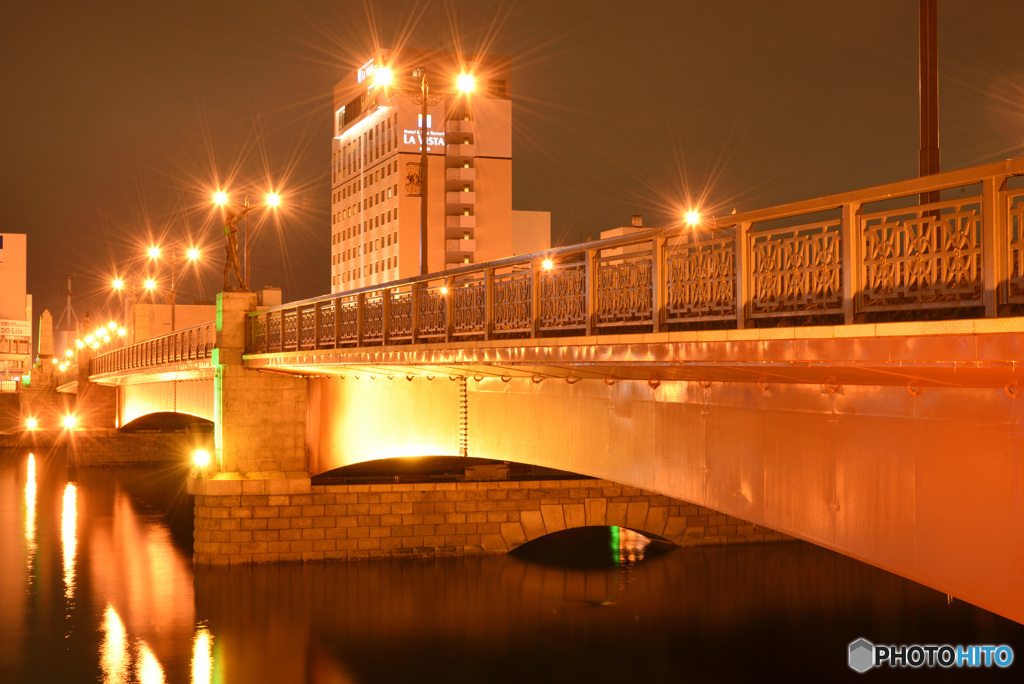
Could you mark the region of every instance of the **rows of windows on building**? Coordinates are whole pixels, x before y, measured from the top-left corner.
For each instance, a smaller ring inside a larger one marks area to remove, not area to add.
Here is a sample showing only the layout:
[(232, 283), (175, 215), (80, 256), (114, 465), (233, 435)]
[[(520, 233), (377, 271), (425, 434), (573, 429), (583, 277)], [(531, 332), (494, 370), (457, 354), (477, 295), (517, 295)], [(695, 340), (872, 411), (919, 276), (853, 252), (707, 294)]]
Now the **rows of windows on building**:
[[(332, 155), (332, 186), (347, 178), (343, 185), (332, 192), (332, 206), (344, 205), (332, 213), (332, 286), (342, 285), (361, 277), (382, 274), (384, 280), (397, 278), (398, 258), (398, 230), (399, 162), (397, 158), (398, 140), (398, 114), (394, 113), (368, 130), (359, 138), (348, 142)], [(360, 265), (352, 264), (360, 256), (372, 257)], [(360, 169), (367, 169), (364, 173), (356, 174)]]

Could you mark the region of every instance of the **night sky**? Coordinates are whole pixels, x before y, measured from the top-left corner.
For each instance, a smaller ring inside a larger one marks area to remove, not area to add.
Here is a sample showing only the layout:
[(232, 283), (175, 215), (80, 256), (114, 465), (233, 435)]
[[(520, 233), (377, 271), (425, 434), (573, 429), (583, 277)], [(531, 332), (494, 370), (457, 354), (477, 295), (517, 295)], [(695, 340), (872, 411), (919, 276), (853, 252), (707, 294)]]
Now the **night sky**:
[[(185, 2), (24, 2), (6, 7), (0, 26), (2, 82), (2, 232), (28, 233), (28, 284), (37, 314), (48, 307), (56, 320), (63, 308), (61, 277), (74, 274), (77, 313), (114, 311), (109, 283), (115, 271), (134, 278), (146, 274), (143, 250), (152, 242), (196, 241), (206, 248), (200, 290), (192, 273), (179, 284), (179, 302), (212, 297), (222, 281), (223, 239), (209, 196), (218, 184), (262, 194), (269, 182), (283, 194), (280, 222), (266, 222), (254, 247), (253, 285), (281, 285), (286, 302), (329, 292), (329, 174), (333, 84), (374, 54), (375, 45), (484, 50), (512, 56), (514, 208), (551, 211), (553, 244), (568, 244), (627, 223), (638, 212), (650, 227), (678, 222), (681, 208), (699, 202), (707, 213), (729, 213), (909, 178), (917, 175), (917, 0), (749, 0), (638, 2), (595, 0), (300, 2)], [(1020, 0), (939, 0), (940, 119), (943, 170), (1024, 155), (1024, 3)]]

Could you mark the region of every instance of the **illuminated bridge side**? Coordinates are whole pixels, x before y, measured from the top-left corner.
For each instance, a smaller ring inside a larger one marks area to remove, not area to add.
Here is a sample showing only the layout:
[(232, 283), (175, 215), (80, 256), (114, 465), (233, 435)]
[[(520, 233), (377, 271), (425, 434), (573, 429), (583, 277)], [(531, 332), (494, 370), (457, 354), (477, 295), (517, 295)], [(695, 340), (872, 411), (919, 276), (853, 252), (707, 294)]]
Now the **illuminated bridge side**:
[[(183, 413), (213, 421), (215, 417), (214, 402), (214, 368), (211, 363), (216, 343), (216, 325), (211, 322), (133, 344), (98, 355), (89, 360), (89, 383), (114, 387), (116, 407), (115, 425), (121, 427), (142, 416), (161, 412)], [(71, 366), (59, 380), (59, 388), (68, 391), (79, 385), (77, 367)]]
[[(248, 354), (445, 342), (449, 344), (500, 339), (535, 339), (571, 335), (603, 337), (641, 331), (653, 333), (699, 327), (742, 329), (763, 326), (859, 322), (927, 317), (941, 309), (945, 318), (996, 317), (1008, 307), (1024, 303), (1024, 237), (1021, 230), (1024, 189), (1011, 187), (1024, 172), (1024, 158), (711, 220), (699, 231), (673, 227), (491, 262), (285, 305), (252, 314)], [(919, 195), (957, 189), (958, 198), (919, 205)]]
[[(215, 346), (208, 359), (152, 360), (130, 368), (131, 350), (89, 380), (156, 388), (184, 372), (209, 373), (217, 428), (217, 477), (189, 482), (192, 493), (220, 481), (237, 482), (241, 495), (315, 497), (310, 477), (344, 465), (391, 456), (468, 455), (527, 463), (590, 476), (700, 505), (844, 553), (1024, 622), (1024, 465), (1021, 461), (1024, 273), (1024, 160), (1019, 159), (719, 219), (703, 230), (663, 229), (474, 266), (257, 311), (252, 294), (221, 293)], [(945, 190), (953, 198), (921, 205), (919, 195)]]

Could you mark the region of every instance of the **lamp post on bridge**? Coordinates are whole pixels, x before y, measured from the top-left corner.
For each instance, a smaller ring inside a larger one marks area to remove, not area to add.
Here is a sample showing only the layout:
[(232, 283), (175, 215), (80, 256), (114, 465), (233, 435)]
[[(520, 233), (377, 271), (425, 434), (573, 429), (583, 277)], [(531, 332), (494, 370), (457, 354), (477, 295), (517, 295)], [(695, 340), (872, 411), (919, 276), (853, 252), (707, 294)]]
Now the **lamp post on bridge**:
[[(411, 74), (414, 79), (419, 79), (419, 93), (408, 94), (411, 103), (421, 105), (419, 126), (420, 134), (420, 243), (419, 275), (426, 275), (429, 271), (429, 177), (428, 136), (430, 132), (428, 107), (435, 105), (445, 100), (452, 92), (443, 92), (431, 97), (427, 68), (422, 66), (414, 69)], [(471, 94), (475, 87), (475, 77), (464, 69), (458, 76), (455, 83), (455, 92), (465, 95)], [(380, 66), (374, 70), (374, 84), (378, 88), (386, 90), (392, 84), (392, 72), (389, 66)]]
[[(233, 213), (228, 207), (229, 196), (225, 191), (219, 190), (213, 194), (214, 201), (225, 211), (224, 226), (226, 243), (225, 289), (228, 288), (230, 271), (233, 266), (243, 291), (251, 291), (251, 254), (250, 233), (248, 227), (248, 214), (257, 207), (250, 204), (249, 193), (245, 192), (242, 210)], [(237, 239), (234, 235), (237, 230), (236, 222), (240, 219), (244, 219), (243, 228), (244, 232), (243, 241), (244, 274), (239, 278), (237, 264)], [(265, 196), (265, 208), (276, 209), (280, 204), (280, 194), (270, 190)], [(254, 226), (253, 241), (255, 238), (255, 232), (261, 224)]]
[[(167, 257), (170, 263), (170, 288), (169, 293), (165, 299), (169, 299), (171, 307), (171, 332), (176, 331), (176, 310), (175, 267), (179, 262), (184, 260), (196, 265), (200, 257), (200, 250), (193, 245), (182, 251), (180, 248), (176, 250), (170, 250)], [(164, 257), (159, 246), (151, 246), (147, 254), (151, 260), (157, 261)], [(151, 292), (155, 287), (155, 282), (151, 278), (147, 283), (147, 287)]]

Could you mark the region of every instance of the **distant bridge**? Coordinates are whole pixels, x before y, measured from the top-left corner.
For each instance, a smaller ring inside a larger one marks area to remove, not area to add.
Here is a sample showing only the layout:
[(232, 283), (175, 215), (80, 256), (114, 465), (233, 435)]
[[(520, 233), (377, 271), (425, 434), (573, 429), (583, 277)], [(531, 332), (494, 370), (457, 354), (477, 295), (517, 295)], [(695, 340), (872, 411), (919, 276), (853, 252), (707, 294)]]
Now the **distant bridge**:
[[(88, 382), (116, 386), (119, 422), (160, 409), (192, 413), (217, 422), (218, 465), (224, 473), (304, 472), (307, 476), (379, 457), (462, 454), (530, 463), (589, 475), (683, 499), (820, 544), (1024, 622), (1024, 466), (1022, 459), (1024, 319), (1018, 317), (1024, 296), (1024, 158), (715, 219), (698, 231), (674, 227), (496, 261), (256, 311), (251, 295), (221, 294), (219, 322), (102, 354), (90, 362)], [(948, 199), (921, 205), (919, 196), (940, 190)]]

